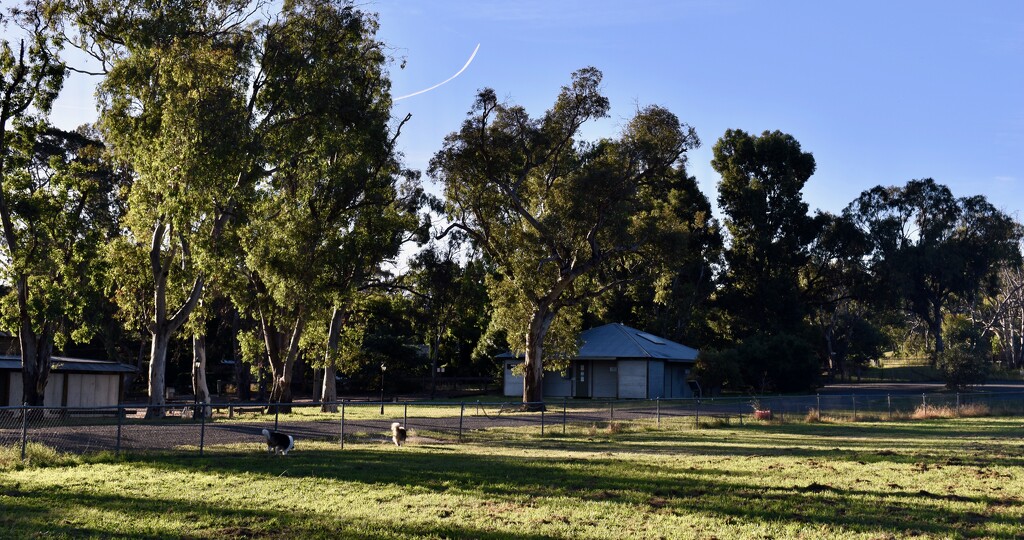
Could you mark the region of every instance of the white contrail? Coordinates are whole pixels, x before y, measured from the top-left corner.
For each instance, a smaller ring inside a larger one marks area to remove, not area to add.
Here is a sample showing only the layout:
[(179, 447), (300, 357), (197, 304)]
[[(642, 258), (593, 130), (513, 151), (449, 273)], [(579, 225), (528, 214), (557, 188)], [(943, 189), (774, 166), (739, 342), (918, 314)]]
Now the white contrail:
[(481, 45), (478, 43), (471, 55), (463, 67), (453, 75), (447, 79), (431, 87), (409, 94), (394, 98), (393, 101), (398, 101), (424, 93), (435, 89), (449, 82), (457, 77), (468, 68), (475, 57)]

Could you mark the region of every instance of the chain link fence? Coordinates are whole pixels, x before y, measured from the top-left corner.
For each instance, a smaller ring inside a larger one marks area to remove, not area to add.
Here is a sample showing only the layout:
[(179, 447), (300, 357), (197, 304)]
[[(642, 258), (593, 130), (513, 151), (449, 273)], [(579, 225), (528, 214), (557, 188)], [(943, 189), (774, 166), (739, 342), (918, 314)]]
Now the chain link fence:
[(344, 447), (346, 443), (390, 443), (391, 423), (398, 422), (407, 429), (410, 444), (452, 444), (507, 436), (508, 431), (553, 436), (570, 432), (623, 429), (661, 429), (678, 430), (762, 421), (781, 422), (806, 421), (873, 421), (916, 418), (1024, 414), (1024, 393), (960, 393), (956, 394), (865, 394), (614, 401), (563, 399), (529, 407), (517, 402), (474, 401), (470, 402), (355, 402), (274, 404), (270, 403), (216, 403), (205, 406), (185, 404), (164, 407), (160, 418), (146, 418), (147, 407), (127, 405), (96, 408), (76, 407), (0, 407), (0, 447), (20, 447), (23, 459), (27, 444), (39, 444), (68, 453), (171, 451), (203, 454), (205, 447), (256, 443), (263, 444), (262, 429), (275, 430), (294, 436), (298, 446), (307, 441), (331, 442)]

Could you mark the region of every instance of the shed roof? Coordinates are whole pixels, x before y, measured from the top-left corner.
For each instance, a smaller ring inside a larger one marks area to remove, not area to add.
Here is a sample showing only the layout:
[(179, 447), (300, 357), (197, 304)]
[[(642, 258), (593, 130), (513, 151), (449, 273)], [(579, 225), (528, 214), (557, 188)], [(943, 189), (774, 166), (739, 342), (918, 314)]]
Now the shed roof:
[[(646, 358), (670, 361), (692, 362), (697, 358), (698, 350), (636, 329), (619, 323), (611, 323), (584, 331), (580, 335), (581, 344), (575, 358), (583, 360), (618, 359), (639, 359)], [(498, 357), (507, 358), (514, 357), (511, 353), (504, 353)]]
[[(51, 370), (55, 372), (79, 372), (102, 373), (133, 373), (138, 370), (132, 366), (111, 361), (61, 357), (53, 356), (51, 360)], [(0, 370), (21, 370), (21, 360), (20, 356), (0, 355)]]

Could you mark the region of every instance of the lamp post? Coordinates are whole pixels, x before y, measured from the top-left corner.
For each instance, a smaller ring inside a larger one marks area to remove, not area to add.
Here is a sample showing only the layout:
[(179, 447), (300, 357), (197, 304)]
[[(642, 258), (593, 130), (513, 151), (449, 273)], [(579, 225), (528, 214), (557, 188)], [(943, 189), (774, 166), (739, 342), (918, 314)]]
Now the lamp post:
[(383, 415), (384, 413), (384, 374), (386, 370), (386, 366), (382, 361), (381, 366), (381, 399), (380, 414)]

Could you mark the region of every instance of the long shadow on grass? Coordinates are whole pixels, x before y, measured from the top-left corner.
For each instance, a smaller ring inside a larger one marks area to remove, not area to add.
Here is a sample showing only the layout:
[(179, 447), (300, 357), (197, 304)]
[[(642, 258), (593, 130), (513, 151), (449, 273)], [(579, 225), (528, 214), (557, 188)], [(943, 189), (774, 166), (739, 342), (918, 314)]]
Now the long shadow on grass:
[[(342, 451), (310, 450), (279, 459), (240, 453), (225, 453), (212, 460), (188, 463), (179, 458), (154, 456), (138, 464), (173, 470), (203, 470), (232, 474), (254, 473), (267, 477), (314, 477), (375, 485), (383, 483), (394, 485), (411, 492), (449, 492), (490, 500), (521, 501), (525, 496), (536, 501), (570, 499), (627, 505), (630, 512), (639, 515), (667, 511), (677, 515), (703, 513), (740, 520), (746, 523), (771, 522), (840, 527), (859, 532), (917, 531), (938, 535), (979, 535), (1012, 538), (1021, 533), (1020, 523), (1002, 510), (1020, 502), (1016, 498), (966, 497), (900, 490), (887, 492), (840, 489), (816, 481), (805, 485), (765, 486), (748, 479), (739, 481), (731, 471), (694, 469), (679, 463), (656, 467), (623, 459), (590, 456), (586, 459), (488, 455), (474, 455), (464, 451), (457, 453), (424, 449), (396, 451), (352, 449)], [(1000, 526), (1006, 534), (985, 527)]]
[(754, 457), (766, 456), (788, 457), (864, 463), (888, 462), (904, 464), (922, 464), (933, 467), (952, 465), (1024, 467), (1024, 458), (1021, 454), (1020, 427), (1014, 437), (1003, 436), (1002, 432), (1010, 433), (1011, 427), (996, 431), (1000, 436), (991, 436), (994, 430), (980, 429), (968, 430), (932, 425), (919, 428), (863, 425), (812, 425), (797, 424), (737, 427), (680, 432), (654, 431), (649, 430), (587, 437), (578, 435), (563, 436), (556, 434), (543, 437), (502, 437), (500, 431), (477, 435), (476, 440), (483, 444), (495, 444), (518, 449), (551, 449), (578, 452), (629, 453), (671, 455)]
[[(7, 492), (9, 503), (0, 506), (8, 516), (1, 521), (5, 527), (4, 538), (32, 537), (129, 539), (142, 537), (173, 538), (370, 538), (380, 536), (418, 538), (432, 536), (494, 540), (510, 538), (523, 538), (529, 540), (547, 540), (563, 537), (520, 532), (508, 533), (491, 531), (463, 525), (451, 520), (438, 524), (379, 519), (346, 520), (343, 512), (304, 512), (293, 509), (284, 510), (272, 508), (240, 508), (198, 498), (186, 500), (146, 496), (102, 495), (60, 488), (42, 490)], [(80, 525), (68, 519), (80, 510), (99, 511), (131, 516), (132, 523), (138, 525), (138, 530), (119, 531), (120, 526)], [(167, 524), (176, 518), (190, 523), (205, 522), (210, 526), (179, 529)]]

